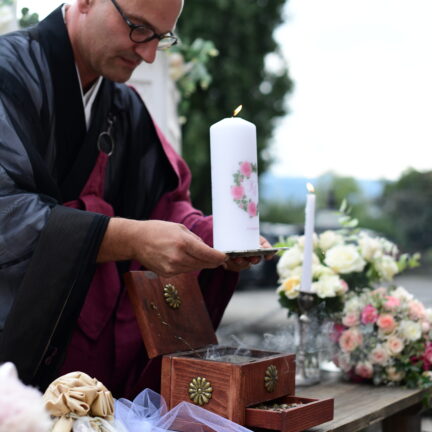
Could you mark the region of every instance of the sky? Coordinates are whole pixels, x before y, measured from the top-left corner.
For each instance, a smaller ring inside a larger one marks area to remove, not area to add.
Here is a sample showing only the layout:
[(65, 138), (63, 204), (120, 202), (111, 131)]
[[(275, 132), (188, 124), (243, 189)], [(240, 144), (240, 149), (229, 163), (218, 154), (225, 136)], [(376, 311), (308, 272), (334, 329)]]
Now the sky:
[(277, 162), (271, 170), (277, 175), (314, 177), (330, 170), (360, 178), (380, 178), (395, 179), (409, 167), (424, 170), (432, 170), (432, 27), (429, 22), (432, 15), (432, 2), (428, 0), (290, 0), (286, 9), (286, 23), (276, 33), (295, 83), (295, 90), (288, 102), (291, 113), (281, 121), (276, 131), (272, 154)]
[[(429, 20), (432, 15), (432, 0), (289, 0), (285, 12), (285, 23), (276, 31), (275, 36), (281, 46), (295, 85), (294, 93), (288, 99), (290, 114), (280, 121), (275, 133), (271, 152), (276, 162), (270, 170), (277, 175), (314, 177), (331, 170), (343, 175), (373, 179), (397, 179), (409, 166), (423, 171), (432, 169), (432, 30)], [(57, 0), (18, 0), (18, 8), (30, 5), (43, 17), (61, 2)]]

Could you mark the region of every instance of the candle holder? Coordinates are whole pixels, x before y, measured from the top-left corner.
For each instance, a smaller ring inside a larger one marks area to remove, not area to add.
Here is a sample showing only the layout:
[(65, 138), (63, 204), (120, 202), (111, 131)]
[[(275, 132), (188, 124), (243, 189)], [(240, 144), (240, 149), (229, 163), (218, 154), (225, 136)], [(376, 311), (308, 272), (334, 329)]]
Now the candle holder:
[[(312, 321), (311, 316), (311, 311), (314, 307), (314, 295), (308, 292), (300, 292), (298, 299), (298, 303), (300, 311), (298, 318), (298, 324), (299, 334), (298, 347), (296, 355), (296, 386), (309, 386), (318, 383), (320, 380), (319, 361), (319, 355), (316, 343), (316, 337), (310, 334)], [(314, 342), (312, 349), (308, 341), (308, 339)]]

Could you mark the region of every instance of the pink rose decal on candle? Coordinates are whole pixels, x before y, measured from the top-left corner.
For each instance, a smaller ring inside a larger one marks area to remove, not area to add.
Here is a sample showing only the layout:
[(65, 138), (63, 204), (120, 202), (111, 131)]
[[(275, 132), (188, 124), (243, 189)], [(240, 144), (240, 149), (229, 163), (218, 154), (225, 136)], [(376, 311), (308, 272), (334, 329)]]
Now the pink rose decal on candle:
[(240, 165), (240, 170), (241, 174), (248, 178), (250, 177), (253, 171), (252, 168), (252, 164), (249, 162), (242, 162)]
[(233, 184), (231, 187), (231, 195), (234, 201), (240, 209), (244, 210), (248, 214), (250, 218), (256, 217), (258, 214), (258, 192), (257, 169), (257, 165), (247, 161), (241, 161), (239, 164), (239, 168), (233, 175)]
[(231, 193), (235, 201), (240, 200), (242, 200), (245, 194), (245, 192), (243, 186), (232, 186), (231, 189)]
[(250, 217), (253, 217), (257, 215), (257, 206), (255, 202), (251, 201), (250, 201), (248, 205), (248, 207), (247, 211)]

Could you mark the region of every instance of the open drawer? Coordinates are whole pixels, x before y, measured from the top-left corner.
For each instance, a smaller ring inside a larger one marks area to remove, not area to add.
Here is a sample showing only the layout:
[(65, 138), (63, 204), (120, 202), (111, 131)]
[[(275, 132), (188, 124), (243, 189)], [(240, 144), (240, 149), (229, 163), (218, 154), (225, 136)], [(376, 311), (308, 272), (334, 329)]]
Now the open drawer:
[[(286, 432), (298, 432), (320, 424), (324, 423), (333, 419), (334, 407), (334, 399), (326, 399), (320, 400), (316, 399), (304, 398), (297, 396), (285, 396), (253, 407), (246, 408), (245, 423), (245, 427), (255, 427)], [(275, 411), (265, 408), (258, 408), (264, 406), (271, 407), (275, 404), (285, 404), (289, 405), (294, 403), (299, 405), (291, 408)]]

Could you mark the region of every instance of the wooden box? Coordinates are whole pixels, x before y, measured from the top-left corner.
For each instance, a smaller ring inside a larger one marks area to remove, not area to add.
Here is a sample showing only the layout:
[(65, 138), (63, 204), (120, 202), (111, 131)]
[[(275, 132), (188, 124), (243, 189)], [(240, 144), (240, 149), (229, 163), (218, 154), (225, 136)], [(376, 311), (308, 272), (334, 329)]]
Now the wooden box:
[[(180, 275), (170, 279), (157, 277), (153, 272), (128, 272), (125, 277), (126, 284), (148, 354), (150, 358), (163, 355), (162, 364), (161, 393), (170, 409), (182, 401), (192, 402), (242, 425), (291, 432), (298, 431), (333, 419), (333, 399), (317, 400), (295, 397), (295, 355), (255, 350), (249, 350), (217, 345), (217, 340), (196, 278), (190, 275)], [(302, 405), (282, 412), (274, 412), (255, 407), (260, 403), (272, 401), (298, 401), (302, 400)]]

